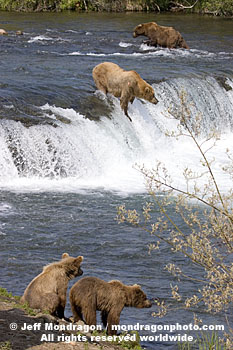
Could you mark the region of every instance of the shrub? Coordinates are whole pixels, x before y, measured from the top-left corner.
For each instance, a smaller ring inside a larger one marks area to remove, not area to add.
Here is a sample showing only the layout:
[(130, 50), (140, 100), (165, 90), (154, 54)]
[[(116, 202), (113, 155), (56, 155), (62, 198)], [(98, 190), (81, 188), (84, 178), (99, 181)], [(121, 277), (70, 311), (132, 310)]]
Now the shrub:
[[(156, 238), (157, 242), (150, 245), (149, 250), (159, 249), (160, 243), (164, 242), (170, 247), (172, 252), (182, 254), (190, 261), (202, 271), (202, 278), (196, 279), (202, 286), (194, 294), (184, 298), (180, 295), (178, 286), (171, 286), (172, 297), (183, 304), (184, 308), (195, 309), (199, 304), (209, 313), (227, 312), (232, 304), (233, 300), (233, 264), (232, 260), (233, 246), (233, 213), (232, 209), (233, 199), (233, 190), (229, 188), (228, 193), (221, 193), (213, 171), (213, 160), (208, 159), (208, 152), (210, 148), (214, 147), (219, 137), (213, 132), (207, 136), (204, 142), (200, 143), (197, 138), (200, 136), (201, 124), (200, 116), (196, 117), (193, 129), (190, 125), (190, 112), (183, 95), (181, 99), (181, 109), (178, 113), (181, 125), (177, 134), (167, 134), (171, 137), (187, 136), (191, 139), (201, 156), (201, 163), (203, 167), (203, 172), (198, 174), (188, 167), (184, 171), (184, 178), (185, 190), (173, 185), (171, 176), (163, 164), (159, 163), (151, 171), (143, 166), (136, 166), (144, 176), (148, 192), (153, 200), (144, 206), (141, 215), (134, 209), (128, 209), (123, 205), (118, 208), (117, 219), (119, 223), (126, 222), (143, 229)], [(184, 277), (196, 281), (194, 277), (186, 275), (177, 264), (170, 263), (166, 265), (166, 269), (179, 280)], [(230, 150), (225, 150), (230, 162), (221, 170), (232, 178), (233, 156)], [(226, 349), (233, 349), (233, 341), (232, 332), (230, 328), (228, 334), (225, 334), (225, 341)], [(159, 312), (153, 316), (162, 316), (168, 311), (166, 306), (162, 301)], [(160, 211), (160, 215), (156, 222), (152, 222), (152, 210)], [(204, 177), (207, 182), (199, 186)], [(169, 214), (172, 207), (176, 215)]]

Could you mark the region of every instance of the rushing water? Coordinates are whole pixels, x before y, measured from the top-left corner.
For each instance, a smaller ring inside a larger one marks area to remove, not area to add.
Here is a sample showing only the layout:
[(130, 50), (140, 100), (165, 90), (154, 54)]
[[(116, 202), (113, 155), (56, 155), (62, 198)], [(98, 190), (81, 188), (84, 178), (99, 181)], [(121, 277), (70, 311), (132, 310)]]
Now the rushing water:
[[(232, 150), (233, 112), (233, 69), (232, 20), (194, 16), (139, 14), (22, 14), (0, 13), (0, 26), (8, 31), (10, 35), (0, 37), (0, 190), (1, 284), (14, 294), (22, 294), (25, 287), (34, 276), (40, 272), (43, 265), (58, 259), (65, 250), (72, 255), (85, 255), (83, 267), (85, 275), (94, 275), (106, 280), (119, 279), (126, 283), (139, 283), (150, 297), (157, 297), (170, 301), (170, 283), (176, 283), (164, 269), (164, 263), (173, 259), (193, 270), (182, 257), (173, 257), (167, 246), (149, 256), (146, 248), (153, 238), (133, 228), (115, 223), (116, 207), (122, 203), (137, 209), (147, 200), (143, 178), (134, 167), (135, 163), (142, 164), (152, 167), (157, 160), (163, 162), (172, 175), (175, 184), (183, 186), (181, 176), (185, 167), (192, 167), (195, 172), (202, 169), (198, 153), (190, 139), (183, 137), (177, 139), (167, 136), (167, 131), (171, 133), (183, 128), (178, 119), (172, 117), (180, 107), (180, 92), (185, 91), (190, 111), (190, 125), (195, 126), (195, 115), (201, 115), (202, 139), (213, 129), (219, 133), (219, 140), (209, 154), (210, 159), (215, 158), (214, 171), (221, 190), (227, 192), (232, 186), (232, 181), (221, 169), (229, 161), (224, 150)], [(156, 106), (137, 100), (129, 107), (132, 123), (123, 114), (116, 98), (104, 96), (96, 91), (92, 78), (92, 68), (102, 61), (112, 61), (127, 69), (134, 69), (153, 86), (159, 102)], [(181, 32), (191, 49), (187, 50), (174, 50), (146, 47), (141, 37), (134, 39), (132, 35), (133, 28), (141, 22), (155, 21), (162, 25), (173, 26)], [(122, 311), (121, 323), (161, 324), (178, 322), (185, 324), (192, 321), (192, 313), (180, 311), (161, 320), (151, 317), (153, 309)], [(186, 294), (197, 290), (198, 286), (195, 282), (182, 284)], [(166, 343), (148, 342), (146, 346), (157, 349), (165, 349)], [(221, 316), (210, 319), (200, 310), (201, 316), (210, 323), (222, 322)], [(15, 36), (16, 30), (23, 30), (24, 36)]]

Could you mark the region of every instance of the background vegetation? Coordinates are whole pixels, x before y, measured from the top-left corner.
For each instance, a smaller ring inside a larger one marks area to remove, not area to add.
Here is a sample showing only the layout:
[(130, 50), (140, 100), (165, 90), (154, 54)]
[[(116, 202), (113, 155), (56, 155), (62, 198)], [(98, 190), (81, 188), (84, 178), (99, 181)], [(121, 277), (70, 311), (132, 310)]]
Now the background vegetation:
[(0, 0), (0, 10), (17, 11), (35, 11), (39, 12), (44, 11), (59, 11), (66, 10), (89, 11), (113, 11), (117, 12), (126, 11), (165, 11), (180, 12), (180, 11), (187, 12), (195, 12), (212, 14), (218, 16), (233, 16), (233, 4), (232, 0)]

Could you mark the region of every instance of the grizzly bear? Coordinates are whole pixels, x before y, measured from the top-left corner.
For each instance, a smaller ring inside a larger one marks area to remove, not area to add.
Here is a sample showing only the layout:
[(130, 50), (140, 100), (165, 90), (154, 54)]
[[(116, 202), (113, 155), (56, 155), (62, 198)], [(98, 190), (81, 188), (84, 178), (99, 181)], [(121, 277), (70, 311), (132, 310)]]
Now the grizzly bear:
[(7, 35), (8, 34), (4, 29), (0, 29), (0, 35)]
[(111, 62), (103, 62), (96, 66), (93, 70), (93, 78), (98, 89), (105, 93), (105, 94), (110, 93), (116, 97), (120, 97), (120, 104), (126, 116), (127, 116), (131, 122), (132, 120), (128, 114), (128, 104), (129, 102), (133, 103), (135, 97), (141, 98), (146, 100), (154, 104), (158, 104), (158, 100), (155, 97), (153, 88), (147, 82), (142, 79), (138, 73), (132, 70), (127, 72), (117, 65)]
[(107, 327), (107, 332), (110, 336), (116, 334), (116, 330), (111, 326), (115, 325), (119, 325), (121, 311), (125, 307), (148, 308), (152, 306), (151, 302), (147, 298), (145, 294), (141, 289), (139, 285), (128, 286), (117, 280), (115, 280), (108, 282), (95, 277), (86, 277), (81, 279), (73, 285), (70, 291), (70, 303), (74, 318), (74, 322), (81, 320), (86, 322), (89, 325), (96, 325), (96, 310), (101, 311), (101, 317), (104, 327)]
[(172, 27), (159, 26), (159, 25), (154, 22), (150, 22), (146, 23), (140, 24), (134, 28), (133, 37), (135, 38), (140, 35), (147, 36), (150, 40), (145, 43), (151, 46), (159, 46), (169, 48), (175, 48), (179, 47), (182, 48), (189, 49), (189, 47), (179, 32)]
[(21, 299), (21, 303), (27, 302), (31, 308), (40, 309), (41, 311), (46, 310), (52, 315), (60, 318), (64, 318), (64, 311), (66, 303), (67, 289), (69, 280), (74, 278), (83, 274), (83, 272), (80, 266), (83, 260), (82, 256), (75, 257), (70, 257), (68, 253), (64, 253), (61, 260), (57, 262), (52, 263), (44, 267), (42, 273), (33, 279), (27, 287)]

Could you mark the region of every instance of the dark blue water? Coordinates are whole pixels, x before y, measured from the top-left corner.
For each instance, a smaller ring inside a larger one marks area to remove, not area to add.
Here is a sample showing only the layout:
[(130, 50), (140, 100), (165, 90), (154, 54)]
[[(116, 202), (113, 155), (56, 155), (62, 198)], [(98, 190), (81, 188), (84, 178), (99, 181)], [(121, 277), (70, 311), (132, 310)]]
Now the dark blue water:
[[(163, 267), (170, 261), (178, 263), (196, 277), (201, 277), (201, 272), (180, 255), (174, 255), (166, 245), (162, 244), (161, 249), (148, 254), (148, 245), (157, 241), (147, 233), (128, 225), (119, 225), (116, 221), (116, 208), (123, 203), (140, 211), (147, 198), (143, 179), (133, 167), (135, 163), (145, 163), (150, 167), (158, 160), (163, 161), (173, 176), (175, 182), (182, 184), (181, 175), (185, 166), (193, 166), (195, 171), (200, 169), (199, 158), (194, 146), (187, 139), (175, 140), (167, 137), (166, 131), (178, 130), (179, 120), (165, 118), (168, 108), (176, 110), (179, 105), (179, 94), (184, 88), (191, 103), (191, 120), (197, 112), (203, 115), (203, 135), (214, 127), (220, 131), (220, 141), (212, 152), (217, 161), (216, 176), (223, 191), (232, 187), (232, 180), (221, 173), (221, 167), (228, 160), (223, 150), (232, 148), (233, 59), (232, 32), (232, 21), (194, 16), (139, 14), (22, 14), (0, 13), (0, 26), (8, 31), (9, 35), (0, 38), (0, 211), (1, 271), (0, 284), (14, 294), (21, 295), (27, 285), (42, 269), (44, 265), (60, 259), (62, 253), (67, 252), (73, 256), (84, 255), (83, 271), (85, 276), (97, 276), (105, 280), (118, 279), (127, 284), (139, 283), (149, 297), (164, 300), (176, 309), (161, 320), (150, 316), (156, 308), (140, 310), (126, 309), (122, 312), (121, 324), (159, 324), (176, 323), (187, 324), (193, 321), (193, 312), (180, 309), (180, 305), (171, 300), (170, 284), (178, 283)], [(128, 109), (134, 123), (129, 123), (121, 111), (117, 99), (107, 99), (97, 93), (91, 75), (93, 67), (103, 61), (112, 61), (127, 69), (134, 69), (154, 87), (156, 96), (160, 102), (155, 106), (137, 101)], [(153, 20), (162, 25), (173, 26), (181, 32), (192, 50), (150, 49), (142, 44), (143, 38), (132, 39), (133, 28), (139, 23)], [(196, 282), (182, 281), (181, 290), (186, 296), (195, 293), (200, 285)], [(199, 308), (199, 316), (208, 324), (223, 323), (223, 315), (209, 316)], [(147, 342), (146, 346), (152, 349), (166, 349), (167, 343)], [(24, 31), (24, 36), (16, 36), (15, 31), (20, 29)], [(66, 315), (72, 314), (68, 303)], [(155, 211), (152, 216), (155, 221), (158, 215)], [(170, 348), (175, 350), (177, 346), (170, 343)]]

